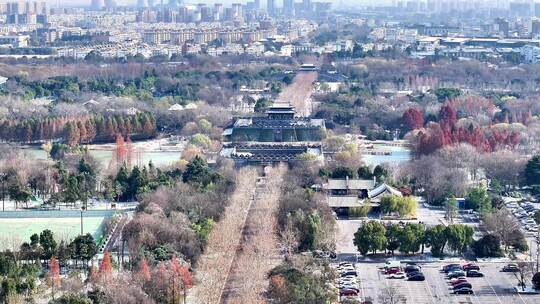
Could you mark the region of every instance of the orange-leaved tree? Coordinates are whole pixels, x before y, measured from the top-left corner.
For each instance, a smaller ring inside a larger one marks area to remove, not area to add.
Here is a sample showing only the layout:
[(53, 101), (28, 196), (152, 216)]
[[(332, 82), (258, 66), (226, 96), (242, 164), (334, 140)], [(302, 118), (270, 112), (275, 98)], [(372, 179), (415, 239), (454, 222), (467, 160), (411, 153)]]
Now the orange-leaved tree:
[(145, 257), (142, 257), (139, 263), (139, 268), (138, 275), (140, 279), (144, 282), (147, 282), (151, 280), (151, 276), (150, 269), (148, 265), (148, 263)]
[(51, 290), (52, 297), (54, 300), (56, 290), (60, 287), (61, 283), (60, 272), (60, 268), (59, 263), (56, 257), (52, 256), (50, 260), (49, 265), (49, 271), (47, 275), (47, 281), (52, 291)]
[(106, 280), (110, 279), (110, 278), (112, 274), (112, 267), (111, 256), (109, 252), (105, 251), (104, 255), (99, 268), (99, 278), (102, 279)]
[(181, 264), (177, 258), (173, 255), (170, 261), (170, 268), (172, 272), (173, 278), (173, 282), (177, 282), (182, 289), (183, 294), (184, 304), (186, 302), (187, 290), (193, 286), (193, 279), (188, 267)]

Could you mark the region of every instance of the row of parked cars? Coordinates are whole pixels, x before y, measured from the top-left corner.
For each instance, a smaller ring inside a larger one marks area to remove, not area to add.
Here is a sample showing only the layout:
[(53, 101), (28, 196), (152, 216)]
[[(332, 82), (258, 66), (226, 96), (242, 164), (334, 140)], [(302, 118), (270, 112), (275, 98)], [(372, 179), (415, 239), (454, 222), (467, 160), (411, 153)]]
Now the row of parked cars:
[(414, 263), (409, 263), (404, 266), (406, 267), (401, 267), (401, 263), (398, 261), (392, 261), (386, 263), (383, 269), (384, 273), (387, 275), (389, 279), (405, 279), (405, 278), (409, 281), (424, 281), (425, 277), (421, 270), (421, 266), (417, 265)]
[(339, 294), (341, 298), (353, 297), (357, 299), (359, 292), (358, 277), (356, 269), (352, 263), (344, 262), (338, 265), (337, 270), (338, 273), (337, 284), (339, 290)]
[(520, 202), (518, 203), (514, 202), (506, 205), (506, 206), (521, 223), (524, 230), (530, 235), (535, 235), (538, 231), (538, 226), (534, 220), (534, 215), (536, 210), (532, 203), (528, 202)]
[(471, 284), (468, 280), (468, 278), (475, 277), (484, 277), (483, 273), (481, 273), (478, 265), (472, 263), (468, 263), (463, 265), (459, 264), (450, 264), (446, 265), (442, 268), (442, 272), (445, 273), (452, 290), (454, 294), (473, 294), (474, 292)]

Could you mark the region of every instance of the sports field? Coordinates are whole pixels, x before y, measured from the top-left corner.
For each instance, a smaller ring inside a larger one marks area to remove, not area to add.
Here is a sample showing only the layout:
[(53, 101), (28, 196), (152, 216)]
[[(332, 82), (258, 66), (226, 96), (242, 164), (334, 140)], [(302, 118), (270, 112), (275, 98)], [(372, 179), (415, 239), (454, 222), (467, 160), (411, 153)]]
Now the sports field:
[[(16, 243), (28, 242), (31, 235), (35, 233), (39, 233), (47, 228), (52, 231), (58, 241), (63, 240), (69, 240), (74, 238), (80, 234), (80, 218), (74, 217), (66, 218), (0, 218), (0, 249), (4, 249), (11, 246)], [(101, 236), (100, 227), (105, 217), (85, 217), (83, 220), (83, 232), (92, 234), (96, 240)]]

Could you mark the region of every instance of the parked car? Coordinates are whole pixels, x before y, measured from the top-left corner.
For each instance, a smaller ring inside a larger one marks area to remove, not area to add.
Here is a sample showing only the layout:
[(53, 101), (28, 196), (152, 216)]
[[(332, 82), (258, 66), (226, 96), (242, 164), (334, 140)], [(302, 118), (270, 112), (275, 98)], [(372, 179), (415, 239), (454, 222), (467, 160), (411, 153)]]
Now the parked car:
[(357, 276), (357, 272), (355, 271), (349, 271), (341, 273), (341, 277), (352, 276), (350, 275), (354, 276)]
[(457, 284), (453, 286), (453, 288), (454, 290), (464, 288), (471, 288), (472, 290), (472, 285), (468, 282), (464, 282)]
[(357, 270), (353, 268), (343, 268), (345, 269), (341, 269), (338, 271), (341, 275), (342, 274), (350, 272), (354, 272)]
[(424, 274), (420, 271), (412, 271), (414, 272), (410, 272), (406, 273), (406, 277), (411, 277), (418, 274), (422, 274), (422, 275)]
[(468, 282), (466, 278), (458, 278), (457, 280), (453, 281), (452, 281), (449, 283), (453, 286), (455, 286), (462, 283), (467, 282)]
[(342, 285), (338, 288), (341, 290), (355, 290), (353, 291), (359, 292), (359, 289), (357, 285)]
[(348, 264), (343, 264), (338, 266), (338, 270), (349, 269), (353, 269), (355, 268), (354, 265), (347, 263)]
[(341, 273), (350, 271), (354, 271), (357, 270), (353, 267), (339, 267), (338, 269), (337, 267), (337, 272)]
[(455, 278), (464, 276), (467, 274), (464, 271), (460, 270), (455, 270), (457, 271), (449, 272), (448, 274), (448, 278)]
[(471, 289), (473, 288), (464, 288), (466, 287), (454, 290), (454, 293), (457, 294), (472, 294), (475, 292)]
[(502, 268), (503, 273), (504, 272), (519, 272), (519, 268), (518, 268), (517, 264), (511, 263), (506, 265)]
[(398, 273), (391, 274), (389, 277), (389, 278), (394, 279), (402, 279), (406, 277), (405, 273), (403, 272), (396, 272)]
[(342, 296), (358, 296), (358, 291), (351, 289), (342, 289), (339, 291), (339, 295)]
[(466, 280), (466, 277), (464, 276), (460, 277), (450, 279), (450, 283), (452, 283), (459, 280)]
[(404, 268), (404, 272), (406, 273), (413, 272), (417, 272), (421, 270), (421, 267), (420, 267), (416, 265), (408, 265)]
[(423, 281), (425, 280), (425, 276), (421, 273), (417, 273), (414, 275), (409, 277), (408, 280), (411, 281)]
[(401, 262), (399, 261), (387, 261), (384, 266), (385, 269), (394, 268), (400, 268), (401, 266)]
[(338, 282), (340, 285), (353, 284), (357, 284), (357, 281), (355, 280), (341, 280)]
[(448, 273), (450, 269), (455, 268), (461, 268), (461, 265), (459, 264), (448, 264), (443, 267), (443, 272)]
[(401, 272), (401, 269), (398, 267), (390, 267), (392, 268), (388, 268), (385, 273), (386, 274), (388, 275), (393, 274), (400, 272)]
[(480, 270), (480, 267), (477, 265), (472, 263), (468, 263), (468, 264), (463, 265), (462, 268), (464, 271), (475, 270)]
[(483, 277), (484, 275), (484, 274), (477, 270), (469, 270), (468, 272), (467, 270), (466, 276), (469, 277)]

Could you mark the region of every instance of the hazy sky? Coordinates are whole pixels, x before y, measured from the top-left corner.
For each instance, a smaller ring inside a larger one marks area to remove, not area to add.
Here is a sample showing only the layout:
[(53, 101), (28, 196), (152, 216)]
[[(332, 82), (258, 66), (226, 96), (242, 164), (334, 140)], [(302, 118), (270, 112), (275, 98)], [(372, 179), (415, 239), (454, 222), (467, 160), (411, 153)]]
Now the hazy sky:
[[(53, 5), (68, 6), (79, 5), (90, 5), (91, 0), (44, 0)], [(232, 2), (240, 3), (244, 3), (249, 0), (224, 0), (220, 1), (212, 0), (184, 0), (185, 3), (212, 3), (216, 2), (225, 3), (234, 3)], [(376, 2), (372, 0), (326, 0), (324, 1), (332, 2), (337, 4), (342, 3), (356, 3), (356, 4), (364, 2)], [(124, 5), (128, 4), (135, 5), (137, 2), (137, 0), (117, 0), (117, 3)], [(377, 3), (391, 2), (391, 0), (378, 0)], [(277, 0), (278, 5), (282, 4), (282, 0)], [(155, 0), (157, 4), (161, 0)], [(168, 0), (164, 0), (164, 4), (168, 2)], [(263, 6), (266, 0), (262, 0)], [(10, 1), (8, 0), (3, 0), (1, 2)], [(301, 0), (296, 1), (301, 2)]]

